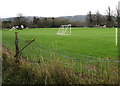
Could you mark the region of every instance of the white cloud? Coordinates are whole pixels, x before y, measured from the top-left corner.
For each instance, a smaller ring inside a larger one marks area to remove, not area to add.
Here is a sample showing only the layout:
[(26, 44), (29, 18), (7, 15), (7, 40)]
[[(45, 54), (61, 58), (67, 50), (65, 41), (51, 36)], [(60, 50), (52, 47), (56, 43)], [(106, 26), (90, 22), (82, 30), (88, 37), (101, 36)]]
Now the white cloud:
[(3, 17), (13, 17), (17, 15), (17, 13), (23, 13), (23, 15), (28, 16), (43, 16), (48, 17), (55, 16), (53, 17), (60, 16), (77, 15), (86, 14), (91, 10), (92, 12), (96, 12), (98, 9), (100, 13), (105, 14), (108, 6), (110, 6), (112, 10), (115, 10), (115, 8), (117, 5), (119, 0), (1, 0), (0, 3), (1, 3), (0, 8), (0, 16)]

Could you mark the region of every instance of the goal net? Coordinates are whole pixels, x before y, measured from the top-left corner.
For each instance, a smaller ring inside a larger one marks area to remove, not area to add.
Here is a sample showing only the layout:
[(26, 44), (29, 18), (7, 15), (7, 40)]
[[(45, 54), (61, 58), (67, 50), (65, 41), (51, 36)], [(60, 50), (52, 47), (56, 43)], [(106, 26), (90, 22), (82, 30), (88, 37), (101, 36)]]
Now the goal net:
[(61, 25), (58, 31), (57, 32), (58, 35), (71, 35), (71, 24), (67, 24), (69, 25)]

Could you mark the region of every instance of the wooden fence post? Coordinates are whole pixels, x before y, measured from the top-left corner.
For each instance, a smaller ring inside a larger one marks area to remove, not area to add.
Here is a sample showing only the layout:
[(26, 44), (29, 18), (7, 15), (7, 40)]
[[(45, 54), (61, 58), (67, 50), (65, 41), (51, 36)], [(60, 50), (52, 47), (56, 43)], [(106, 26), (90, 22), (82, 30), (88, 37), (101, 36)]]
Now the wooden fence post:
[(19, 62), (19, 58), (23, 50), (34, 41), (36, 40), (34, 39), (32, 40), (27, 44), (20, 50), (19, 48), (19, 44), (17, 43), (19, 43), (18, 36), (18, 32), (15, 32), (15, 44), (16, 52), (14, 57), (16, 58), (16, 62)]
[(15, 44), (16, 52), (14, 58), (15, 56), (18, 60), (19, 54), (19, 47), (18, 42), (19, 44), (18, 40), (19, 42), (18, 37), (18, 32), (15, 32)]

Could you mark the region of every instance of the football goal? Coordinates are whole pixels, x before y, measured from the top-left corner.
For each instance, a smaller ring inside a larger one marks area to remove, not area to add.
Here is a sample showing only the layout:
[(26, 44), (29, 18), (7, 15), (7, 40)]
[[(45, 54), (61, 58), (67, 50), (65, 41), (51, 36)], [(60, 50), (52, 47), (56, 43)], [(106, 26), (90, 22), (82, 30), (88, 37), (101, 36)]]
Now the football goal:
[(69, 25), (61, 25), (58, 31), (57, 32), (58, 35), (71, 35), (71, 24), (67, 24)]

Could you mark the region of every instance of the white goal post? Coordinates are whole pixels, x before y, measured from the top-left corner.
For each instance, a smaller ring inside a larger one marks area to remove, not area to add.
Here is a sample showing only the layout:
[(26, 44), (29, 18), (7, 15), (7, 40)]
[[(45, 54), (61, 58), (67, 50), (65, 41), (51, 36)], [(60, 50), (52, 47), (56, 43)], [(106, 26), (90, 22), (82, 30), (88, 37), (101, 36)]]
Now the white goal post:
[(118, 38), (117, 40), (118, 37), (117, 35), (118, 33), (118, 28), (115, 28), (115, 42), (117, 47)]
[(58, 35), (71, 35), (71, 24), (67, 24), (69, 25), (61, 25), (58, 31), (57, 32)]

